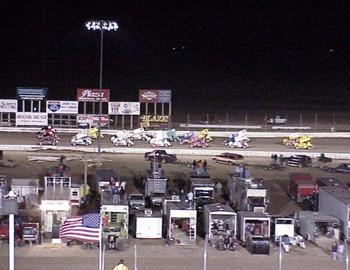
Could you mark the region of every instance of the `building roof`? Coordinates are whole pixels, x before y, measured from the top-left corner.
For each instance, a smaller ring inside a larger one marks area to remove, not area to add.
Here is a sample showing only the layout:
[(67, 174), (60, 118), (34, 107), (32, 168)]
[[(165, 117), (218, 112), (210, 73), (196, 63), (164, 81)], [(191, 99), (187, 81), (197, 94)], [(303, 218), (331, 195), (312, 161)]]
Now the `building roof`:
[(339, 220), (336, 218), (324, 212), (318, 211), (299, 211), (298, 214), (299, 219), (303, 217), (306, 217), (313, 220), (315, 222), (330, 222), (339, 223)]
[(209, 204), (204, 206), (204, 211), (207, 211), (212, 214), (217, 214), (232, 215), (236, 215), (236, 214), (232, 208), (230, 206), (218, 203), (214, 203), (216, 204)]
[(255, 212), (245, 211), (238, 211), (238, 216), (243, 217), (260, 218), (266, 218), (270, 219), (270, 215), (266, 213)]
[(331, 196), (337, 199), (345, 204), (350, 204), (350, 191), (339, 187), (333, 186), (328, 186), (324, 187), (320, 187), (320, 192), (325, 192), (329, 194)]

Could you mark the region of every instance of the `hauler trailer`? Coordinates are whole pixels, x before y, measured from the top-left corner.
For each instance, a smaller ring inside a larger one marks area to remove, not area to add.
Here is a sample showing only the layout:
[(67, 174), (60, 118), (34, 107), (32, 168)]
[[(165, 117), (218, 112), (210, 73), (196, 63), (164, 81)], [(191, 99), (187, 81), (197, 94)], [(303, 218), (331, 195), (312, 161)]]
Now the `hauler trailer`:
[(140, 211), (130, 215), (131, 232), (134, 237), (140, 239), (159, 239), (163, 236), (162, 232), (163, 228), (163, 220), (161, 214), (158, 212), (154, 212), (150, 209), (145, 209), (144, 211)]
[(222, 240), (226, 238), (231, 235), (237, 235), (237, 215), (229, 205), (225, 205), (218, 203), (214, 204), (209, 204), (204, 206), (204, 214), (203, 216), (204, 220), (203, 225), (204, 223), (204, 231), (208, 236), (208, 240), (212, 243), (210, 244), (216, 245), (217, 241)]
[(318, 186), (315, 180), (310, 173), (300, 173), (296, 172), (294, 173), (290, 173), (289, 178), (288, 189), (288, 193), (292, 200), (296, 200), (299, 204), (305, 201), (309, 201), (310, 203), (314, 203), (316, 198), (316, 195), (318, 191)]
[(294, 218), (286, 217), (272, 217), (271, 220), (271, 233), (274, 243), (279, 243), (280, 236), (281, 237), (286, 235), (290, 238), (295, 238), (295, 220)]
[(257, 178), (246, 178), (234, 177), (228, 181), (228, 186), (230, 194), (230, 199), (234, 206), (241, 211), (245, 211), (260, 212), (265, 213), (267, 210), (267, 189), (264, 184), (263, 179)]
[(215, 195), (215, 184), (213, 180), (208, 176), (209, 177), (202, 176), (204, 177), (195, 177), (191, 176), (190, 181), (191, 189), (193, 193), (194, 197), (195, 200), (200, 198), (204, 198), (213, 199)]
[(196, 234), (197, 212), (195, 209), (181, 209), (180, 203), (174, 202), (167, 202), (167, 211), (165, 219), (167, 232), (167, 240), (171, 243), (177, 245), (196, 245)]
[(147, 170), (146, 174), (145, 191), (145, 196), (149, 196), (151, 199), (153, 205), (158, 205), (158, 206), (162, 205), (162, 204), (167, 192), (167, 185), (168, 179), (165, 175), (163, 170)]
[(102, 226), (102, 236), (104, 240), (107, 240), (109, 235), (112, 235), (120, 239), (128, 239), (129, 215), (129, 209), (128, 205), (124, 204), (106, 204), (101, 206)]
[(239, 238), (244, 246), (253, 254), (270, 254), (270, 245), (269, 241), (270, 237), (270, 225), (271, 221), (270, 216), (266, 213), (249, 212), (245, 211), (239, 211), (238, 214), (239, 234)]

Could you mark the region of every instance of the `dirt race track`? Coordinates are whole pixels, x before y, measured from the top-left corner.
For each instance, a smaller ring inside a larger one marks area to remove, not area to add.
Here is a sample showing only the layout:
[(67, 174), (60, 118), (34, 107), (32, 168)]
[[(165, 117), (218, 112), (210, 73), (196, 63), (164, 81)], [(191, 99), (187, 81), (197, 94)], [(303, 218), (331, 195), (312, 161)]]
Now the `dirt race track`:
[[(134, 245), (137, 245), (137, 270), (152, 269), (194, 269), (192, 270), (203, 269), (203, 239), (198, 237), (198, 244), (194, 247), (164, 246), (161, 240), (138, 240), (131, 237), (128, 248), (120, 252), (107, 252), (105, 262), (105, 269), (110, 269), (123, 257), (126, 261), (130, 269), (134, 269)], [(54, 269), (66, 270), (64, 269), (98, 269), (98, 250), (84, 250), (78, 246), (69, 247), (47, 243), (39, 246), (16, 247), (16, 269), (22, 270), (31, 269), (41, 270)], [(288, 215), (299, 209), (298, 205), (289, 199), (286, 193), (288, 174), (294, 171), (309, 171), (314, 177), (321, 176), (335, 176), (348, 184), (350, 180), (345, 174), (334, 174), (321, 171), (317, 162), (313, 161), (313, 168), (304, 169), (300, 168), (288, 168), (282, 171), (267, 171), (262, 169), (262, 165), (267, 165), (272, 161), (267, 158), (256, 158), (248, 157), (244, 161), (252, 176), (263, 178), (268, 188), (269, 204), (269, 213), (274, 214)], [(219, 251), (210, 247), (208, 251), (208, 269), (249, 269), (258, 269), (265, 270), (278, 269), (278, 248), (272, 247), (270, 256), (260, 255), (250, 255), (244, 248), (237, 253), (226, 251)], [(283, 269), (314, 270), (331, 270), (344, 269), (346, 264), (331, 260), (327, 250), (318, 247), (308, 242), (306, 250), (296, 247), (288, 254), (283, 255)], [(14, 168), (8, 168), (0, 167), (0, 175), (6, 175), (8, 180), (15, 178), (42, 178), (53, 166), (57, 166), (57, 162), (31, 162), (27, 161), (27, 156), (60, 156), (58, 152), (13, 152), (7, 151), (3, 153), (5, 158), (15, 160), (18, 165)], [(127, 192), (129, 193), (137, 191), (134, 184), (136, 180), (141, 178), (150, 164), (144, 160), (142, 155), (120, 154), (103, 154), (103, 158), (109, 161), (104, 162), (103, 168), (113, 168), (122, 179), (128, 181)], [(170, 184), (174, 184), (180, 179), (186, 179), (191, 169), (187, 167), (187, 162), (191, 163), (195, 159), (204, 159), (204, 156), (179, 156), (180, 161), (175, 164), (164, 164), (163, 168), (170, 179)], [(215, 180), (225, 183), (234, 167), (214, 163), (207, 157), (211, 177)], [(350, 152), (350, 147), (346, 139), (334, 140), (325, 139), (316, 144), (332, 153), (338, 151)], [(83, 164), (77, 161), (67, 162), (72, 175), (73, 183), (83, 183)], [(8, 268), (8, 244), (2, 244), (0, 248), (0, 270)], [(34, 140), (24, 137), (20, 139), (6, 138), (0, 135), (0, 145), (6, 141), (10, 144), (23, 143), (33, 144)], [(271, 144), (281, 149), (278, 139), (269, 139)], [(90, 167), (88, 173), (93, 177), (96, 167)], [(344, 161), (336, 159), (333, 166)], [(73, 153), (63, 153), (67, 156), (78, 155)], [(264, 140), (261, 147), (267, 147)], [(324, 141), (329, 146), (323, 146)], [(221, 143), (216, 147), (222, 147)]]

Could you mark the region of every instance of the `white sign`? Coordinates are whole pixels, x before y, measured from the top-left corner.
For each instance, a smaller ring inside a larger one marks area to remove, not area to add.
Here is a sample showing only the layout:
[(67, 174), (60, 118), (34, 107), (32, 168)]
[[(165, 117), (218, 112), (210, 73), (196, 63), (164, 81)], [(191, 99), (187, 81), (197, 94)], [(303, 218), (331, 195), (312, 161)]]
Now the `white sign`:
[(48, 125), (48, 114), (46, 113), (18, 112), (16, 114), (16, 126), (44, 126)]
[(78, 114), (78, 101), (62, 101), (52, 100), (48, 100), (46, 103), (46, 108), (47, 113), (54, 114)]
[(109, 102), (108, 105), (108, 114), (111, 115), (140, 115), (140, 103), (138, 102)]
[(17, 112), (17, 100), (11, 99), (0, 99), (0, 112), (10, 113)]

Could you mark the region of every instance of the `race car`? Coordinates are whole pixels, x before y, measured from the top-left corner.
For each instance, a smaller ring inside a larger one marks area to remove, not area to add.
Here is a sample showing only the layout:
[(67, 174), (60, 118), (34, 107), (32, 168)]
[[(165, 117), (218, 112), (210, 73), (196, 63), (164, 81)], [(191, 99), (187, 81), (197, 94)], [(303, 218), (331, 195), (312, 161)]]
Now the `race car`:
[(165, 148), (172, 146), (172, 145), (167, 139), (163, 139), (153, 138), (149, 141), (153, 148), (154, 147), (167, 147)]
[(89, 136), (85, 136), (81, 134), (78, 133), (77, 135), (73, 136), (71, 140), (71, 144), (75, 146), (76, 145), (83, 145), (87, 146), (92, 144), (92, 140)]
[(37, 134), (38, 144), (43, 145), (55, 145), (58, 143), (59, 139), (59, 138), (56, 131), (53, 127), (49, 125), (49, 126), (42, 128)]

